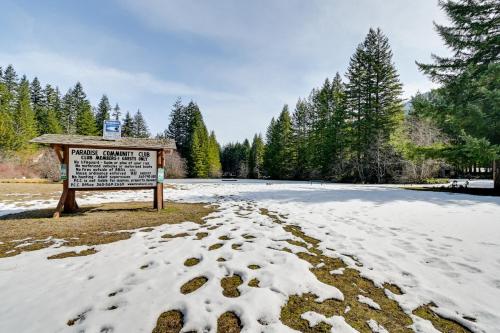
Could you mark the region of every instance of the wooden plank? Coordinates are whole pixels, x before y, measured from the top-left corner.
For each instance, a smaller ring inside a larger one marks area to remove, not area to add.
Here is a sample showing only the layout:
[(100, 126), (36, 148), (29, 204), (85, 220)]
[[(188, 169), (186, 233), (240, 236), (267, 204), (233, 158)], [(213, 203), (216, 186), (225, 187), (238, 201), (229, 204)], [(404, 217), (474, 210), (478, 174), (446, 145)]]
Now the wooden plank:
[(63, 206), (67, 196), (68, 190), (67, 188), (63, 188), (63, 192), (62, 193), (55, 211), (53, 214), (54, 219), (55, 218), (59, 218), (60, 216), (60, 214), (63, 208)]
[(63, 150), (61, 146), (59, 145), (53, 145), (54, 150), (57, 157), (60, 163), (64, 163), (63, 154)]

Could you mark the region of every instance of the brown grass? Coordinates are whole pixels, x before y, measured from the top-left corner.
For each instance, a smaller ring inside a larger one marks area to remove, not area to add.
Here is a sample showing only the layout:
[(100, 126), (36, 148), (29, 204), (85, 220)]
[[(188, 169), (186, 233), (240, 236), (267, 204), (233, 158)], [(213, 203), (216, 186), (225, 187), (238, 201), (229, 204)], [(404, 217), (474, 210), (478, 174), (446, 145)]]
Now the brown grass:
[(196, 234), (197, 240), (200, 240), (208, 236), (209, 234), (206, 232), (199, 232), (197, 233)]
[(259, 285), (260, 281), (256, 278), (251, 279), (248, 283), (248, 286), (253, 287), (259, 287)]
[(214, 250), (221, 248), (224, 244), (222, 243), (218, 243), (211, 245), (208, 249), (209, 251)]
[(233, 275), (228, 277), (224, 277), (221, 281), (221, 286), (223, 289), (223, 295), (227, 297), (239, 297), (240, 295), (238, 288), (243, 282), (243, 281), (240, 275), (235, 274)]
[(225, 312), (218, 318), (217, 323), (217, 333), (237, 333), (241, 332), (242, 327), (241, 322), (237, 315), (232, 312)]
[[(317, 295), (307, 294), (290, 296), (286, 304), (282, 307), (280, 319), (285, 325), (302, 332), (330, 332), (330, 325), (323, 323), (311, 328), (307, 321), (301, 318), (302, 314), (308, 311), (314, 311), (329, 317), (334, 315), (343, 316), (348, 324), (362, 333), (372, 333), (366, 321), (372, 318), (391, 332), (413, 332), (407, 326), (412, 324), (411, 318), (402, 310), (397, 302), (387, 297), (383, 289), (376, 286), (372, 281), (360, 276), (359, 271), (349, 268), (341, 259), (328, 257), (317, 247), (320, 241), (305, 234), (298, 226), (284, 225), (283, 229), (301, 240), (288, 240), (289, 243), (305, 248), (308, 252), (300, 252), (296, 254), (299, 258), (312, 264), (311, 272), (315, 275), (318, 280), (326, 284), (334, 286), (344, 294), (344, 301), (332, 300), (326, 300), (322, 303), (316, 302)], [(358, 295), (363, 295), (371, 298), (381, 306), (381, 310), (376, 310), (358, 301)], [(281, 217), (273, 213), (261, 209), (261, 213), (265, 213), (277, 223), (284, 224)], [(344, 267), (344, 274), (330, 274), (329, 271)], [(320, 268), (316, 267), (319, 263), (323, 264)], [(351, 309), (346, 313), (347, 308)]]
[(192, 257), (193, 258), (189, 258), (185, 260), (184, 265), (188, 267), (189, 267), (197, 265), (200, 261), (200, 259)]
[(190, 280), (183, 285), (181, 286), (180, 290), (182, 294), (187, 294), (191, 293), (195, 291), (204, 285), (208, 280), (209, 279), (203, 276), (201, 276)]
[(171, 310), (161, 314), (158, 318), (156, 325), (152, 332), (153, 333), (179, 333), (183, 326), (183, 315), (181, 311), (175, 310)]
[(55, 244), (55, 239), (63, 239), (66, 246), (78, 246), (85, 245), (89, 246), (109, 243), (129, 238), (133, 230), (146, 227), (152, 227), (167, 224), (174, 224), (189, 221), (202, 224), (205, 216), (216, 210), (214, 207), (203, 204), (174, 203), (169, 201), (164, 210), (158, 212), (150, 207), (151, 203), (132, 203), (116, 203), (85, 207), (81, 208), (76, 214), (64, 215), (58, 219), (52, 219), (53, 209), (48, 209), (29, 211), (0, 217), (0, 257), (14, 256), (22, 252), (41, 249)]
[(98, 252), (98, 251), (93, 248), (88, 248), (90, 249), (86, 249), (79, 252), (78, 253), (74, 251), (66, 252), (61, 253), (47, 257), (47, 259), (51, 260), (52, 259), (61, 259), (71, 257), (86, 256), (94, 254)]
[(260, 266), (255, 264), (253, 264), (246, 266), (250, 269), (255, 270), (262, 268)]

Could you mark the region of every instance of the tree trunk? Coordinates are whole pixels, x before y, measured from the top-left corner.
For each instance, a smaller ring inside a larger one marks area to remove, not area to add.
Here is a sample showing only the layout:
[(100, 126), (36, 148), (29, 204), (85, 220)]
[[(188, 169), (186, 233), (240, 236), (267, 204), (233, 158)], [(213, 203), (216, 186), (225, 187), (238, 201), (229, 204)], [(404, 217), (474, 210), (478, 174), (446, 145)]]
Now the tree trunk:
[(500, 192), (500, 160), (497, 160), (493, 162), (493, 173), (494, 185), (495, 191)]

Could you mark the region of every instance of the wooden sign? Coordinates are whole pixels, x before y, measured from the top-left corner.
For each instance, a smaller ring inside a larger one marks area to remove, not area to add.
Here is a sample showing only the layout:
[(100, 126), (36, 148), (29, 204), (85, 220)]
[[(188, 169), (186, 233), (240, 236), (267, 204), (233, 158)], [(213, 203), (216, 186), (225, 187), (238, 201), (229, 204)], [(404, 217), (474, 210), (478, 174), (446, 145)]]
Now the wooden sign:
[(92, 188), (131, 187), (155, 187), (157, 183), (157, 152), (148, 150), (101, 149), (83, 148), (69, 148), (69, 172), (68, 176), (69, 184), (69, 188), (77, 188), (84, 189)]
[(163, 182), (165, 174), (165, 158), (175, 150), (176, 146), (173, 140), (144, 139), (140, 138), (124, 138), (114, 141), (110, 141), (100, 137), (92, 136), (70, 135), (45, 134), (30, 141), (33, 143), (48, 144), (53, 147), (61, 165), (61, 180), (63, 180), (63, 191), (53, 216), (58, 218), (61, 212), (71, 213), (79, 209), (76, 200), (76, 191), (109, 190), (129, 190), (148, 189), (153, 190), (153, 207), (159, 210), (164, 208), (163, 191)]

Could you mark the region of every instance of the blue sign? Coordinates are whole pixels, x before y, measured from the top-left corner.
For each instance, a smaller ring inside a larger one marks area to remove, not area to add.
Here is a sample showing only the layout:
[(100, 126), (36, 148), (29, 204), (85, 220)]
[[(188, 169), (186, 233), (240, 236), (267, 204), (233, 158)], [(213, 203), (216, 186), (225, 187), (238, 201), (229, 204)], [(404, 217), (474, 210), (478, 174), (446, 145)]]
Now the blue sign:
[(120, 121), (116, 120), (105, 120), (103, 126), (103, 138), (106, 140), (117, 140), (121, 138), (121, 125)]

